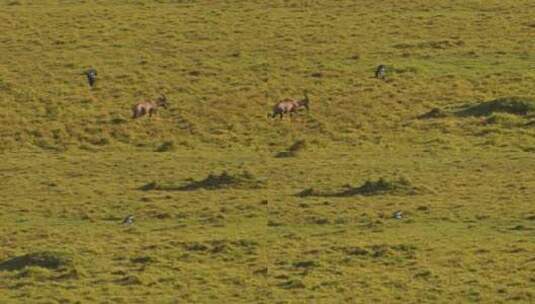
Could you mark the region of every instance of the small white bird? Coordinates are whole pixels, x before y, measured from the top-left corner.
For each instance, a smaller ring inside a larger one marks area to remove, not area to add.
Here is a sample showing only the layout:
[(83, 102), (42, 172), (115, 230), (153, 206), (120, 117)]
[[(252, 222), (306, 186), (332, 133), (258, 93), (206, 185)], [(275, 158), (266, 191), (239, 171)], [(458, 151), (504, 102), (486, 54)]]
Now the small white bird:
[(395, 211), (392, 216), (395, 219), (402, 219), (402, 211), (398, 210), (399, 211)]
[(375, 73), (375, 78), (385, 80), (386, 76), (386, 66), (382, 64), (378, 66)]
[(133, 215), (129, 215), (123, 220), (122, 224), (129, 225), (134, 223), (134, 217)]
[(96, 81), (97, 71), (94, 69), (92, 68), (83, 73), (86, 75), (88, 82), (90, 86), (90, 87), (94, 87)]

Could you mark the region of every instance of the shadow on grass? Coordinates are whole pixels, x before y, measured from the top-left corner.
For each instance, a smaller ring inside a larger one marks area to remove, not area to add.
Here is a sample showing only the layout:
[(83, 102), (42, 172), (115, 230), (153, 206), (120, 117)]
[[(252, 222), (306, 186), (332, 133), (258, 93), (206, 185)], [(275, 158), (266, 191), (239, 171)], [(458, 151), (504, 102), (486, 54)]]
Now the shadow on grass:
[(5, 261), (0, 264), (0, 271), (6, 270), (9, 271), (20, 270), (30, 266), (34, 267), (37, 266), (42, 268), (53, 269), (57, 269), (72, 266), (72, 258), (65, 254), (64, 253), (43, 251), (45, 252), (30, 253), (22, 256), (14, 257)]
[(227, 188), (235, 188), (252, 189), (259, 188), (265, 183), (256, 178), (249, 172), (245, 171), (241, 173), (232, 175), (225, 171), (219, 175), (211, 174), (201, 180), (188, 179), (185, 183), (176, 184), (164, 182), (163, 183), (157, 182), (152, 182), (142, 186), (138, 190), (147, 191), (155, 190), (164, 191), (192, 191), (200, 189), (204, 189), (211, 190)]
[(506, 113), (518, 115), (526, 115), (531, 112), (535, 112), (535, 99), (523, 97), (505, 97), (490, 101), (477, 104), (456, 112), (454, 114), (459, 117), (476, 116), (486, 116), (490, 115), (494, 113)]
[(480, 103), (466, 107), (463, 109), (455, 111), (448, 111), (434, 107), (432, 110), (417, 117), (419, 119), (425, 119), (442, 118), (450, 116), (463, 117), (474, 117), (489, 116), (496, 113), (502, 113), (523, 116), (527, 115), (531, 113), (535, 113), (535, 99), (526, 97), (506, 97)]
[(288, 149), (287, 151), (283, 151), (279, 152), (274, 156), (277, 158), (281, 158), (296, 157), (300, 151), (302, 151), (306, 146), (306, 144), (305, 140), (298, 140), (292, 144)]
[(381, 178), (376, 181), (367, 181), (359, 187), (346, 186), (346, 188), (340, 191), (330, 192), (318, 191), (312, 188), (305, 189), (295, 195), (299, 197), (340, 197), (363, 196), (383, 195), (387, 194), (408, 195), (414, 195), (419, 193), (423, 190), (412, 185), (412, 184), (407, 178), (401, 178), (397, 180), (388, 180)]

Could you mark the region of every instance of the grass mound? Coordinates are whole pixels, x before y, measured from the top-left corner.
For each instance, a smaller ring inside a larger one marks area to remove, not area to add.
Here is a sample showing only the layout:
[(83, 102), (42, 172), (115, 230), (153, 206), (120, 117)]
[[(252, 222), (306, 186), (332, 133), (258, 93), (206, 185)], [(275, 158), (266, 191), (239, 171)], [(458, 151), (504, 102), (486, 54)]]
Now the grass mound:
[(225, 171), (219, 175), (215, 174), (210, 174), (205, 178), (201, 180), (197, 180), (189, 179), (186, 184), (181, 184), (152, 182), (142, 186), (138, 190), (147, 191), (155, 190), (166, 191), (190, 191), (200, 189), (205, 189), (212, 190), (226, 188), (231, 188), (252, 189), (261, 187), (263, 185), (263, 181), (258, 180), (254, 175), (247, 171), (236, 174), (230, 174)]
[(298, 140), (292, 144), (288, 149), (287, 151), (282, 151), (276, 154), (275, 157), (277, 158), (296, 157), (300, 151), (304, 150), (306, 147), (306, 141), (304, 140)]
[(361, 195), (363, 196), (384, 195), (388, 194), (405, 195), (413, 195), (418, 193), (422, 190), (413, 185), (407, 178), (400, 178), (396, 180), (388, 180), (384, 178), (381, 178), (375, 181), (369, 180), (360, 186), (356, 187), (346, 186), (346, 189), (336, 192), (327, 192), (317, 191), (312, 188), (309, 188), (297, 193), (297, 196), (302, 197), (314, 196), (331, 197), (344, 197)]
[(30, 253), (22, 256), (14, 257), (5, 261), (0, 264), (0, 270), (6, 270), (10, 271), (19, 270), (23, 269), (27, 267), (38, 267), (50, 269), (55, 269), (66, 268), (72, 266), (73, 262), (72, 258), (68, 255), (64, 253), (44, 251), (42, 252)]
[(457, 112), (456, 114), (459, 116), (488, 116), (494, 113), (506, 113), (518, 115), (526, 115), (531, 112), (535, 112), (535, 99), (530, 98), (518, 97), (505, 97), (486, 102), (481, 103), (467, 108)]

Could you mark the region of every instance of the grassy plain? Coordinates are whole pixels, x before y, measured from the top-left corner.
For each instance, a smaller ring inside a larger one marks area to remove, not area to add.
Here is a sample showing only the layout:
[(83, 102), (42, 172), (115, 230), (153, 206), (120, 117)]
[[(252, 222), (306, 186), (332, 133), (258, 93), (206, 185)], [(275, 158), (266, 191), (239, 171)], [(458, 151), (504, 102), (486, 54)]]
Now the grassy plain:
[[(3, 161), (0, 165), (0, 303), (530, 303), (535, 301), (535, 113), (534, 91), (535, 75), (535, 7), (531, 1), (306, 1), (148, 1), (0, 0), (0, 130)], [(309, 90), (312, 112), (281, 121), (266, 119), (266, 114), (279, 97), (300, 97), (304, 88)], [(172, 106), (153, 119), (130, 120), (130, 106), (141, 99), (154, 97), (165, 91)], [(382, 178), (389, 182), (402, 181), (413, 190), (357, 193), (347, 191)], [(492, 107), (491, 100), (519, 95), (526, 113), (503, 113), (508, 107)], [(99, 72), (96, 88), (90, 91), (81, 72), (92, 66)], [(390, 66), (387, 81), (372, 79), (374, 67), (382, 63)], [(137, 221), (129, 227), (119, 224), (128, 213)], [(391, 214), (402, 209), (404, 218), (396, 221)], [(435, 108), (440, 115), (425, 115)]]

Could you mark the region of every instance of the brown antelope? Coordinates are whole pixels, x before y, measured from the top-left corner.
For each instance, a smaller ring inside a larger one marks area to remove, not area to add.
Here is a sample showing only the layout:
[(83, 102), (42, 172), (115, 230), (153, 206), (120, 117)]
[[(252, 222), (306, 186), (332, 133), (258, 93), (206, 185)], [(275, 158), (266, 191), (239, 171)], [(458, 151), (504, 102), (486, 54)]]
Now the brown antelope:
[(299, 109), (304, 108), (309, 112), (309, 100), (308, 95), (306, 90), (304, 93), (304, 99), (297, 100), (290, 98), (286, 98), (280, 101), (274, 106), (271, 114), (268, 113), (268, 117), (275, 118), (278, 114), (280, 117), (281, 120), (284, 114), (288, 114), (292, 117), (292, 114), (297, 112)]
[(160, 97), (158, 97), (156, 101), (144, 101), (137, 104), (133, 106), (132, 110), (133, 112), (133, 119), (138, 118), (147, 114), (148, 114), (150, 118), (152, 115), (156, 113), (158, 108), (160, 107), (167, 108), (168, 105), (166, 96), (162, 94)]

